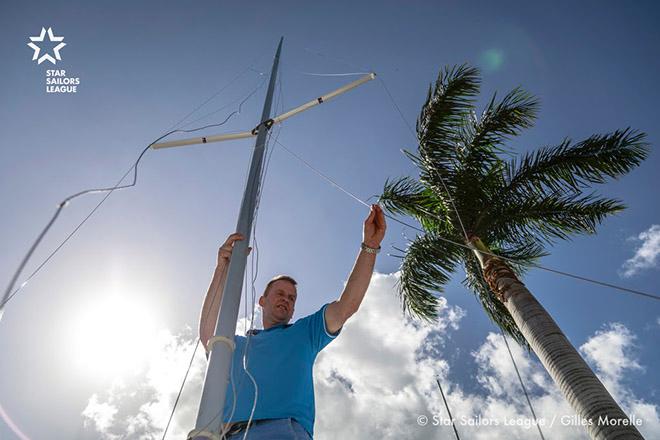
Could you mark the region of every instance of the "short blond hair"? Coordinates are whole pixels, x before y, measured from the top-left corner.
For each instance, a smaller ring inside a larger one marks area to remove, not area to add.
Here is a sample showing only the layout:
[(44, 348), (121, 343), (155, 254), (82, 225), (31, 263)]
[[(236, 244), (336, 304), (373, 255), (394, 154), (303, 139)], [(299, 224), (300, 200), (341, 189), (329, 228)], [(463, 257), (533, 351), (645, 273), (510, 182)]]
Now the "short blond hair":
[(294, 285), (294, 287), (297, 286), (297, 281), (293, 278), (290, 276), (281, 274), (274, 277), (268, 282), (265, 288), (263, 296), (264, 295), (265, 297), (268, 293), (270, 287), (277, 281), (278, 281), (282, 280), (287, 281)]

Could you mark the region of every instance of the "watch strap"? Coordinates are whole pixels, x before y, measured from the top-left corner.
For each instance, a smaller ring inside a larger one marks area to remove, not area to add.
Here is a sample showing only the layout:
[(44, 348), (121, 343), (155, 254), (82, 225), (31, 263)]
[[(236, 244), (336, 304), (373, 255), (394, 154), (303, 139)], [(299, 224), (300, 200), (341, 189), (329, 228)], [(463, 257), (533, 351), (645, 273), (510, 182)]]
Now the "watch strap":
[(373, 254), (377, 254), (380, 252), (381, 248), (379, 245), (378, 248), (374, 248), (367, 246), (364, 242), (362, 243), (361, 244), (361, 250), (367, 253)]

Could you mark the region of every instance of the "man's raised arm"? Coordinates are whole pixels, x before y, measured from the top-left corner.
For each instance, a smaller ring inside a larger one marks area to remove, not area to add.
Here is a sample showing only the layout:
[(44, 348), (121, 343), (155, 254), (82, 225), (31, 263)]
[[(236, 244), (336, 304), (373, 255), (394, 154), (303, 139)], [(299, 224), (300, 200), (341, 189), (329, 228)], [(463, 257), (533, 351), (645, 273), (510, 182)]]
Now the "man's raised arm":
[(206, 350), (209, 339), (213, 336), (217, 322), (220, 305), (232, 251), (235, 242), (244, 238), (240, 233), (234, 233), (229, 236), (218, 252), (217, 264), (207, 293), (204, 302), (200, 317), (199, 332), (201, 342)]
[(335, 334), (344, 324), (359, 308), (370, 282), (376, 259), (376, 253), (380, 248), (380, 244), (384, 237), (386, 229), (386, 224), (383, 212), (379, 205), (375, 204), (371, 206), (369, 215), (364, 223), (363, 232), (363, 244), (343, 292), (339, 300), (328, 305), (325, 312), (325, 320), (328, 331)]

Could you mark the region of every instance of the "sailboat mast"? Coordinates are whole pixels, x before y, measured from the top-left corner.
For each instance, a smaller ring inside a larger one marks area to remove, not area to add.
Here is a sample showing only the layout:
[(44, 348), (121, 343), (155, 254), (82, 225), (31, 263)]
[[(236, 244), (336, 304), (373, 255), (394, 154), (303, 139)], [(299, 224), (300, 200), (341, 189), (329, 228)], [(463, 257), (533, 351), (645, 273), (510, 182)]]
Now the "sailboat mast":
[(272, 102), (283, 39), (282, 36), (278, 46), (271, 71), (269, 84), (260, 122), (257, 128), (257, 136), (250, 167), (249, 175), (242, 201), (236, 230), (247, 239), (235, 242), (224, 288), (214, 337), (210, 339), (208, 346), (210, 353), (195, 429), (188, 435), (188, 439), (219, 439), (218, 433), (222, 423), (222, 415), (234, 349), (234, 339), (247, 260), (247, 249), (251, 235), (256, 203), (260, 187), (267, 135), (272, 123), (267, 123), (270, 119)]

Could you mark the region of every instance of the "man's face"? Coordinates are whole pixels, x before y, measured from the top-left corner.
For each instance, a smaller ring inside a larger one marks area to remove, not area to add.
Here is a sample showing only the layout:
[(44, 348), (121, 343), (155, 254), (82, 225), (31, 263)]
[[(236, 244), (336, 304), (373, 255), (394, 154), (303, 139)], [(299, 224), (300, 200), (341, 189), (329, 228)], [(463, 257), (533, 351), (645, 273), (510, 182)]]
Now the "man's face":
[(286, 280), (277, 280), (269, 288), (266, 295), (262, 295), (259, 300), (259, 304), (262, 305), (264, 317), (270, 317), (272, 321), (280, 323), (287, 323), (291, 320), (294, 313), (295, 304), (297, 297), (296, 287), (290, 282)]

